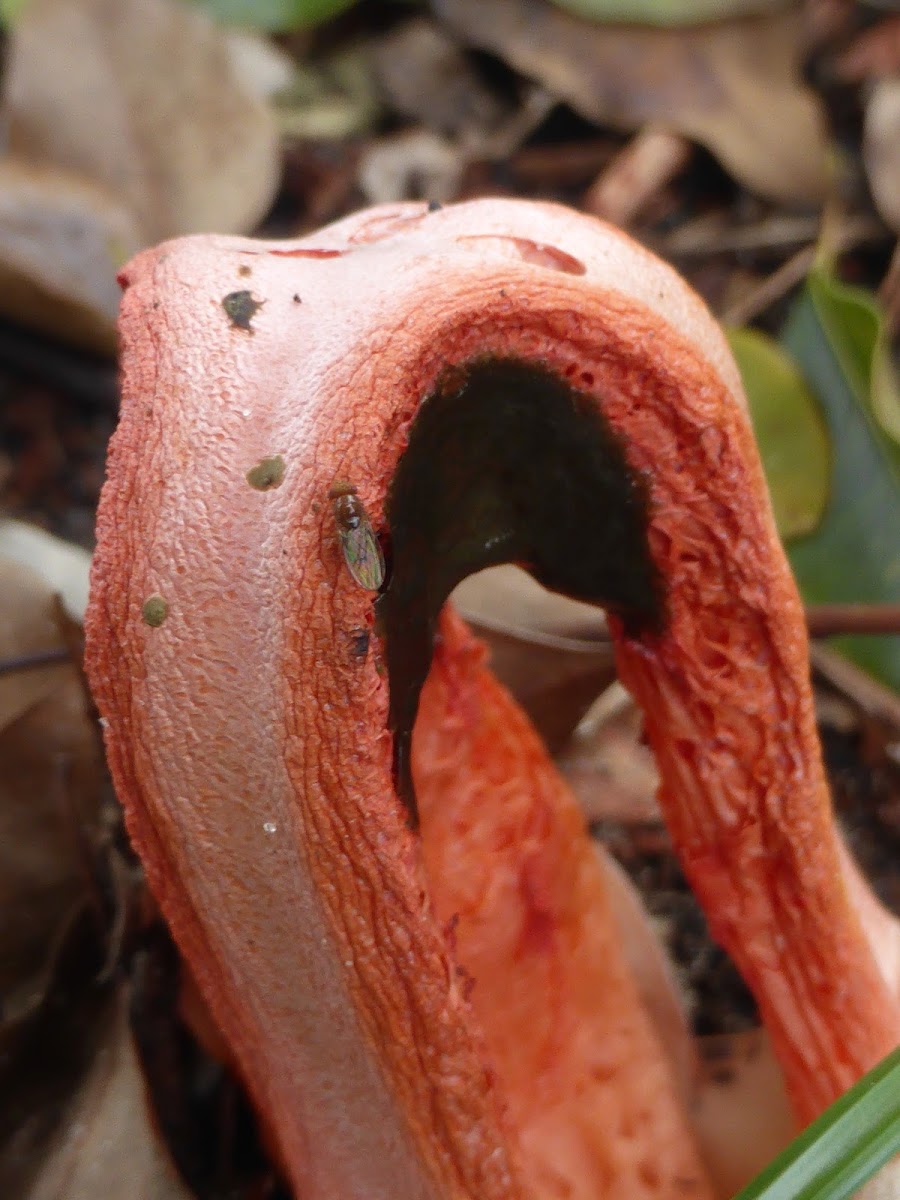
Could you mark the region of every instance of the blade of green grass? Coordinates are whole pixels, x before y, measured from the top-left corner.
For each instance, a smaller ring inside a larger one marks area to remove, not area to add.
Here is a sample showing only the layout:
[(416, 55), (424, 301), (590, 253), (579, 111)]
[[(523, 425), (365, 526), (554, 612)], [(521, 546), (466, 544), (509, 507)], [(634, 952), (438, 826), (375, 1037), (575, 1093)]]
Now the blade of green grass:
[(733, 1200), (850, 1200), (856, 1190), (900, 1150), (900, 1051), (899, 1047), (837, 1101), (796, 1139), (747, 1187)]

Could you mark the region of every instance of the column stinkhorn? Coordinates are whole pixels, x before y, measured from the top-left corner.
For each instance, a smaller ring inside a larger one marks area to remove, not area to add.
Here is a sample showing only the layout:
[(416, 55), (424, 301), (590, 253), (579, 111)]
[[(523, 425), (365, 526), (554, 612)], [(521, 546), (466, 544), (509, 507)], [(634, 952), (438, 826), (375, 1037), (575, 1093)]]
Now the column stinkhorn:
[[(488, 562), (521, 561), (546, 585), (609, 607), (621, 676), (644, 707), (671, 835), (712, 926), (754, 989), (801, 1119), (810, 1118), (897, 1043), (900, 1015), (866, 931), (876, 928), (859, 880), (846, 884), (813, 722), (802, 609), (779, 545), (735, 367), (714, 321), (677, 275), (615, 230), (554, 206), (487, 200), (434, 211), (412, 204), (367, 211), (295, 243), (191, 237), (142, 254), (123, 272), (123, 408), (102, 500), (87, 627), (89, 676), (104, 720), (110, 765), (151, 884), (304, 1200), (392, 1197), (672, 1198), (709, 1196), (670, 1077), (612, 933), (600, 869), (573, 803), (520, 712), (492, 679), (464, 626), (440, 605), (459, 578)], [(332, 496), (358, 497), (342, 531), (335, 524)], [(380, 582), (376, 535), (388, 560), (381, 597), (366, 588)]]

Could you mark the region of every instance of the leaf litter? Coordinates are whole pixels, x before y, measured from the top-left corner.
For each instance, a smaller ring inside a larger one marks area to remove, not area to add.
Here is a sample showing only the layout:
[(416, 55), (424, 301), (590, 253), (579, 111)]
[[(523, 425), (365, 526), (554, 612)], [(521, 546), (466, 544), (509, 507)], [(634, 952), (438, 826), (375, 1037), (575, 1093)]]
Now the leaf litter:
[[(246, 232), (266, 213), (278, 181), (278, 133), (270, 97), (271, 75), (248, 50), (247, 34), (228, 34), (197, 7), (165, 0), (29, 0), (13, 23), (3, 84), (2, 112), (8, 135), (8, 153), (0, 174), (0, 311), (93, 351), (115, 351), (116, 270), (140, 247), (171, 236), (198, 231)], [(72, 49), (77, 46), (78, 69), (72, 67)]]

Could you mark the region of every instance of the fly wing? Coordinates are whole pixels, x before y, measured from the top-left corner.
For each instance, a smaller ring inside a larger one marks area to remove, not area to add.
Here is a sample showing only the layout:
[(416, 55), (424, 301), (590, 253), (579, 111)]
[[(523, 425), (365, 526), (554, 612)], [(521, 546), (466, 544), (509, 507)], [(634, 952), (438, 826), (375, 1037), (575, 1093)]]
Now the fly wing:
[(340, 535), (344, 558), (351, 575), (358, 584), (367, 590), (378, 591), (384, 582), (385, 574), (385, 566), (382, 551), (374, 531), (368, 519), (363, 519), (355, 529), (342, 530)]

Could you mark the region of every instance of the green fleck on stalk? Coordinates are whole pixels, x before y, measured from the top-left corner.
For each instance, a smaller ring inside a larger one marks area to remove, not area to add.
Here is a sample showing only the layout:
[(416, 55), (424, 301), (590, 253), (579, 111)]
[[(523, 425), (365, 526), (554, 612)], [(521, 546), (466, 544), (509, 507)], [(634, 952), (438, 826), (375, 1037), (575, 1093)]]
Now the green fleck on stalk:
[(142, 609), (142, 618), (145, 624), (153, 628), (157, 628), (163, 624), (168, 614), (168, 605), (165, 599), (159, 595), (153, 595), (144, 602)]
[(222, 306), (233, 326), (252, 333), (251, 321), (264, 302), (255, 300), (249, 290), (240, 290), (227, 294), (222, 301)]
[(284, 459), (279, 455), (261, 459), (259, 463), (246, 473), (247, 482), (256, 490), (265, 491), (278, 487), (283, 480), (286, 469)]

